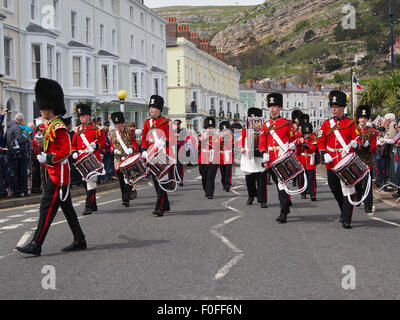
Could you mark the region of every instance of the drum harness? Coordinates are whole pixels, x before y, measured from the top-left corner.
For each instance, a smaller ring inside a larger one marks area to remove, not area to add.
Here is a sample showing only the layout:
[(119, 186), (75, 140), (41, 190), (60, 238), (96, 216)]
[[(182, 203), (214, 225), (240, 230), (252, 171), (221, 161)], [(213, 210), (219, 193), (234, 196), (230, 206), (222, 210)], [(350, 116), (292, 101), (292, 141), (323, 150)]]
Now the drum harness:
[[(271, 134), (274, 140), (278, 143), (281, 150), (280, 149), (279, 155), (285, 154), (289, 149), (289, 143), (284, 144), (280, 137), (276, 134), (276, 130), (277, 130), (284, 127), (289, 125), (290, 123), (289, 121), (279, 127), (275, 128), (273, 128), (270, 123), (271, 122), (267, 122), (266, 125), (268, 129), (266, 133), (266, 135)], [(302, 193), (307, 189), (308, 185), (308, 181), (307, 177), (306, 172), (303, 167), (304, 184), (303, 188), (300, 189), (295, 191), (289, 190), (289, 188), (281, 181), (279, 181), (278, 185), (278, 189), (280, 190), (284, 190), (287, 194), (292, 195), (296, 195)], [(269, 146), (268, 150), (271, 151)]]
[[(347, 195), (349, 203), (353, 205), (353, 206), (357, 206), (361, 204), (367, 197), (369, 193), (371, 186), (371, 180), (372, 182), (370, 170), (368, 173), (369, 174), (369, 178), (367, 186), (364, 195), (360, 201), (359, 202), (355, 202), (351, 199), (351, 195), (356, 193), (355, 189), (354, 187), (350, 188), (346, 186), (344, 182), (340, 179), (341, 184), (343, 193), (345, 196)], [(341, 153), (342, 157), (350, 153), (351, 142), (347, 145), (344, 140), (338, 129), (338, 127), (334, 119), (331, 119), (329, 123), (330, 123), (331, 128), (327, 135), (329, 135), (333, 131), (335, 135), (342, 147), (342, 149)], [(352, 120), (345, 128), (346, 128), (353, 124), (356, 121)], [(328, 150), (332, 152), (336, 152), (335, 151), (331, 151), (332, 149), (327, 147)], [(335, 157), (336, 159), (339, 155)]]

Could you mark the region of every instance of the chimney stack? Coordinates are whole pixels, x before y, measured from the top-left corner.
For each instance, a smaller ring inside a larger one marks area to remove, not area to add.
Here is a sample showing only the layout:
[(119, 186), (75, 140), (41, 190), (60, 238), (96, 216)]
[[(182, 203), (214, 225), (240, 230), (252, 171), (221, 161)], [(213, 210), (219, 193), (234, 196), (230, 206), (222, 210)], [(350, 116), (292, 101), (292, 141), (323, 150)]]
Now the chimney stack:
[(190, 41), (194, 44), (195, 44), (197, 48), (200, 48), (200, 43), (199, 34), (196, 32), (192, 33), (190, 33)]
[(271, 84), (270, 80), (266, 80), (268, 81), (264, 81), (263, 84), (265, 88), (270, 89), (271, 88)]
[(181, 25), (183, 26), (178, 26), (178, 37), (183, 37), (187, 39), (189, 42), (190, 40), (190, 34), (188, 25)]
[(211, 46), (210, 44), (209, 49), (209, 53), (216, 58), (217, 58), (217, 51), (216, 46)]
[(205, 51), (203, 52), (209, 53), (209, 47), (208, 40), (202, 40), (201, 38), (200, 43), (200, 50)]
[(220, 61), (224, 62), (224, 54), (220, 52), (217, 52), (217, 59), (222, 60)]
[(166, 26), (166, 34), (167, 38), (170, 38), (176, 40), (177, 38), (178, 31), (178, 27), (176, 22), (176, 18), (174, 17), (168, 17), (167, 20), (168, 20), (168, 24)]
[(246, 86), (248, 89), (252, 89), (253, 87), (253, 80), (251, 79), (247, 79), (246, 82)]

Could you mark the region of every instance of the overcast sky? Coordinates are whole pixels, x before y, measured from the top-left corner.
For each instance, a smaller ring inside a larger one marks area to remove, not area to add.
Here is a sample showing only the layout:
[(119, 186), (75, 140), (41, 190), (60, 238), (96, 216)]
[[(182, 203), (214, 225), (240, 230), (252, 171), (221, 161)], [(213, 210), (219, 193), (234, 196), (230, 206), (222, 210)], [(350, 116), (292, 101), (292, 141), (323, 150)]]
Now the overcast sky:
[(196, 0), (144, 0), (145, 5), (151, 8), (155, 8), (167, 6), (175, 6), (179, 5), (184, 6), (207, 6), (214, 5), (218, 6), (231, 5), (257, 5), (265, 2), (262, 0), (200, 0), (202, 1)]

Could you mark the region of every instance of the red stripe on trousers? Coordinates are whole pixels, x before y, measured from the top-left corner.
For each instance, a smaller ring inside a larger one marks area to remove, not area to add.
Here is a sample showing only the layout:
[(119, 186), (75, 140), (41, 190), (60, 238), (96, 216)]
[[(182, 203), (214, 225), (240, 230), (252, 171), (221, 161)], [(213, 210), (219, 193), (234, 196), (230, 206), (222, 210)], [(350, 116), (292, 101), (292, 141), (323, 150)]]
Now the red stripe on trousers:
[(50, 207), (46, 216), (45, 224), (41, 233), (39, 237), (38, 242), (40, 243), (42, 237), (45, 230), (47, 226), (50, 215), (56, 199), (58, 195), (58, 187), (56, 187), (54, 195), (53, 194), (53, 199)]

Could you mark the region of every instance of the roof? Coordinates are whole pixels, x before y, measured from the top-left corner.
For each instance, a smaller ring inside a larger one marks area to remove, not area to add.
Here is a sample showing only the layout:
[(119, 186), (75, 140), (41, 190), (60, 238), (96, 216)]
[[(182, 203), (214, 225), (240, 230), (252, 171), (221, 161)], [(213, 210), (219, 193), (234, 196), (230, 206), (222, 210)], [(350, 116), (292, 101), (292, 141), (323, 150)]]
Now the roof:
[(42, 27), (42, 26), (34, 24), (35, 23), (31, 23), (27, 26), (26, 31), (36, 33), (46, 33), (51, 35), (58, 36), (58, 34), (48, 29)]
[(153, 66), (151, 69), (152, 72), (165, 73), (165, 71), (159, 68)]
[(147, 65), (137, 60), (133, 59), (131, 59), (129, 63), (133, 65), (141, 65), (145, 66)]
[(86, 48), (93, 49), (93, 47), (86, 45), (76, 41), (70, 41), (68, 44), (68, 46), (73, 47), (77, 47)]
[(109, 52), (104, 50), (100, 50), (98, 53), (99, 56), (108, 56), (110, 57), (119, 58), (118, 56), (113, 54)]

